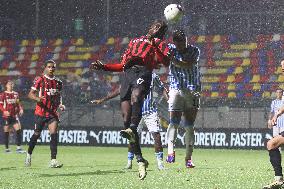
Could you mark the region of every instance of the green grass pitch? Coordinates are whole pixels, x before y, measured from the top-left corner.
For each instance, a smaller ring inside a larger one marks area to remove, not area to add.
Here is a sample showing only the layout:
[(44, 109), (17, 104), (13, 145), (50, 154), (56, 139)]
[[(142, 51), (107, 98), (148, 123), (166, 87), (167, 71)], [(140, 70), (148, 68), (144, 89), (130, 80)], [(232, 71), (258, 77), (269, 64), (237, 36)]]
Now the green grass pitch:
[[(166, 170), (162, 171), (157, 170), (156, 165), (153, 148), (143, 148), (144, 157), (148, 160), (150, 164), (147, 177), (142, 181), (138, 180), (137, 165), (135, 162), (132, 170), (122, 170), (127, 160), (127, 148), (101, 147), (85, 147), (59, 146), (58, 153), (58, 159), (65, 165), (60, 169), (52, 169), (48, 168), (48, 164), (50, 156), (49, 146), (36, 146), (32, 159), (32, 167), (28, 168), (24, 166), (25, 154), (17, 154), (14, 152), (10, 154), (0, 153), (0, 188), (6, 189), (11, 188), (15, 189), (22, 188), (64, 188), (68, 189), (73, 188), (105, 188), (109, 189), (116, 188), (126, 189), (124, 188), (163, 189), (169, 188), (174, 189), (180, 188), (203, 189), (252, 189), (259, 188), (273, 180), (273, 171), (269, 161), (268, 153), (264, 150), (229, 150), (207, 149), (194, 149), (194, 161), (197, 167), (193, 169), (186, 169), (184, 165), (184, 149), (176, 149), (176, 163), (172, 164), (166, 164)], [(13, 145), (12, 150), (16, 149)]]

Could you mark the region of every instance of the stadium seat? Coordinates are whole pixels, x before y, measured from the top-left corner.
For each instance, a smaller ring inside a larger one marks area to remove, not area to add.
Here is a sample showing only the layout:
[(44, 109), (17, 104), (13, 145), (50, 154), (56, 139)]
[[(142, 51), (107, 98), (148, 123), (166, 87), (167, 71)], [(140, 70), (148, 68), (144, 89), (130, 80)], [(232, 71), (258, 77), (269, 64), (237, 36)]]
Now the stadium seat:
[(281, 83), (284, 82), (284, 75), (282, 74), (281, 73), (278, 77), (277, 82)]
[(237, 97), (236, 92), (232, 91), (228, 93), (228, 98), (236, 98)]
[(262, 98), (270, 98), (271, 96), (270, 92), (268, 91), (264, 91), (262, 94)]
[(234, 74), (238, 74), (243, 73), (243, 68), (241, 67), (236, 67), (234, 71)]
[(244, 60), (243, 58), (242, 66), (248, 66), (252, 63), (250, 63), (250, 59), (246, 58)]
[(211, 97), (213, 98), (217, 98), (219, 95), (219, 93), (217, 92), (211, 92)]
[(259, 82), (260, 80), (260, 75), (255, 74), (255, 76), (254, 74), (250, 82), (255, 83)]
[(235, 75), (228, 75), (226, 82), (229, 83), (231, 83), (235, 81)]
[(232, 91), (232, 90), (236, 90), (236, 88), (235, 84), (231, 83), (230, 83), (227, 88), (227, 90)]
[(255, 83), (254, 85), (253, 83), (253, 88), (251, 89), (256, 90), (260, 90), (261, 89), (261, 85), (259, 83)]

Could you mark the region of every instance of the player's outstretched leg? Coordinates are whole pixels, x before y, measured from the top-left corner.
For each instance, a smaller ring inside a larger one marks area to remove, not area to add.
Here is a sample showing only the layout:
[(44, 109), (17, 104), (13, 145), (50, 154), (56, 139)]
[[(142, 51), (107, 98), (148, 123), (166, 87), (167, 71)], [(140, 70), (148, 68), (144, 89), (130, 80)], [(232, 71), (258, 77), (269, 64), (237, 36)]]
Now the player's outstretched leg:
[(168, 149), (168, 155), (166, 161), (169, 163), (174, 163), (175, 161), (175, 153), (174, 148), (175, 142), (177, 135), (177, 131), (178, 125), (176, 124), (170, 123), (167, 130), (166, 137), (167, 135)]
[(161, 136), (159, 132), (153, 132), (152, 135), (154, 139), (154, 142), (155, 154), (157, 162), (157, 166), (159, 170), (163, 170), (165, 169), (163, 159), (163, 149), (161, 140)]
[(31, 166), (31, 156), (35, 146), (37, 143), (37, 141), (40, 136), (40, 132), (36, 132), (35, 130), (35, 132), (30, 139), (29, 144), (28, 150), (25, 161), (25, 165), (28, 167)]
[(192, 127), (185, 127), (185, 139), (186, 149), (185, 164), (187, 168), (194, 168), (195, 166), (192, 160), (193, 147), (194, 143), (194, 128)]
[(16, 144), (17, 146), (16, 153), (26, 153), (26, 151), (22, 149), (21, 145), (22, 139), (22, 131), (23, 130), (20, 129), (16, 130)]
[(132, 169), (132, 162), (134, 158), (134, 153), (132, 148), (130, 144), (128, 146), (128, 157), (127, 166), (126, 164), (125, 169)]
[(58, 142), (57, 137), (57, 133), (53, 133), (49, 136), (51, 137), (50, 144), (51, 156), (51, 160), (49, 166), (51, 168), (60, 168), (64, 165), (60, 163), (59, 163), (56, 158), (57, 152), (57, 146)]
[(5, 149), (5, 153), (11, 153), (11, 150), (9, 148), (9, 132), (4, 132), (4, 139)]
[(280, 152), (278, 148), (280, 145), (284, 143), (284, 137), (281, 135), (279, 135), (275, 137), (268, 141), (267, 146), (270, 158), (270, 161), (275, 173), (274, 181), (270, 184), (262, 188), (267, 189), (280, 188), (282, 185), (283, 187), (283, 178), (281, 162), (281, 156)]

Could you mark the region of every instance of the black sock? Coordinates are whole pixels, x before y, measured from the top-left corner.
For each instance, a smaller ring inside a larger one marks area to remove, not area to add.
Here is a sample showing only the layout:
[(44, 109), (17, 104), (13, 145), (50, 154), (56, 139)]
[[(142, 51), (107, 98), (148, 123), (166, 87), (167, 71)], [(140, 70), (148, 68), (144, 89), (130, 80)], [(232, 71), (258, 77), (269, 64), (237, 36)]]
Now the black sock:
[(57, 133), (53, 133), (55, 134), (51, 134), (50, 137), (51, 137), (50, 144), (51, 155), (51, 159), (56, 159), (57, 151), (57, 142), (58, 144), (57, 137)]
[(270, 150), (269, 151), (270, 161), (274, 169), (275, 175), (276, 176), (283, 176), (282, 171), (281, 160), (281, 156), (280, 152), (278, 148)]
[(37, 141), (40, 136), (40, 134), (36, 135), (34, 133), (30, 139), (28, 151), (28, 154), (32, 154), (34, 148), (37, 143)]
[(21, 129), (20, 129), (16, 131), (16, 144), (17, 146), (21, 146), (22, 137), (21, 132), (22, 134)]
[(4, 140), (5, 148), (8, 149), (9, 147), (9, 132), (4, 132)]
[(140, 138), (138, 133), (137, 130), (137, 126), (133, 125), (130, 125), (130, 129), (131, 129), (135, 136), (135, 143), (130, 144), (132, 149), (134, 150), (134, 153), (136, 157), (138, 163), (139, 162), (144, 162), (144, 159), (142, 155), (140, 144), (140, 140), (139, 138)]

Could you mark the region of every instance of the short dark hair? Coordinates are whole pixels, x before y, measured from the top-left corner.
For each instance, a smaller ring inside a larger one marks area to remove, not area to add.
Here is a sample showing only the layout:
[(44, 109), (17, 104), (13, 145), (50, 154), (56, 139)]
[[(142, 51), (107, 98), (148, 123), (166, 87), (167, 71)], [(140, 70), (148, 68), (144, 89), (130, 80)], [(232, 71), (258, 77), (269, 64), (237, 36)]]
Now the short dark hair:
[(46, 67), (48, 63), (51, 63), (56, 64), (56, 62), (54, 60), (50, 59), (48, 60), (44, 63), (44, 67)]
[(184, 30), (180, 30), (182, 29), (178, 30), (175, 30), (173, 33), (173, 41), (182, 41), (186, 39), (186, 36)]
[(167, 22), (165, 22), (162, 20), (156, 20), (150, 25), (152, 26), (157, 25), (159, 24), (160, 26), (159, 31), (155, 33), (153, 37), (161, 39), (163, 39), (168, 29), (168, 27), (166, 23)]

